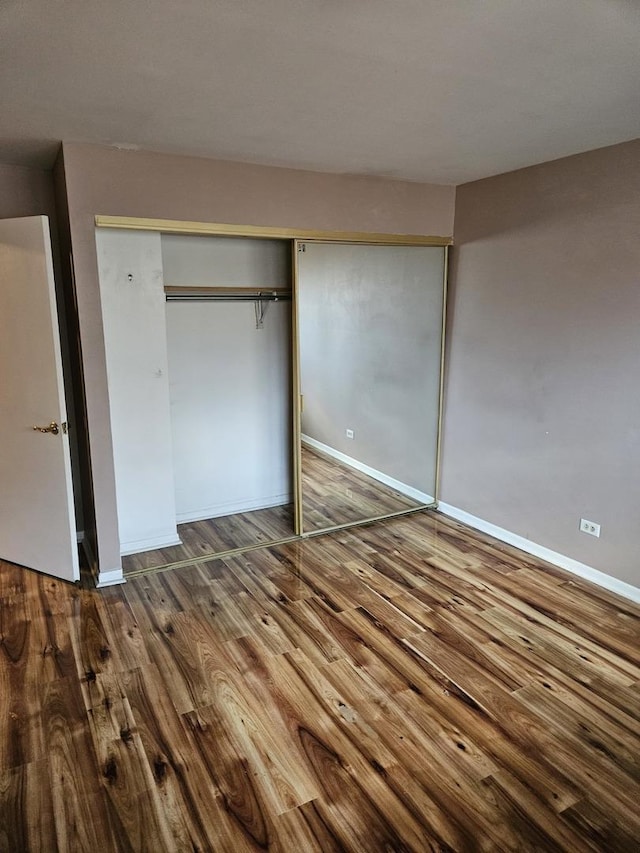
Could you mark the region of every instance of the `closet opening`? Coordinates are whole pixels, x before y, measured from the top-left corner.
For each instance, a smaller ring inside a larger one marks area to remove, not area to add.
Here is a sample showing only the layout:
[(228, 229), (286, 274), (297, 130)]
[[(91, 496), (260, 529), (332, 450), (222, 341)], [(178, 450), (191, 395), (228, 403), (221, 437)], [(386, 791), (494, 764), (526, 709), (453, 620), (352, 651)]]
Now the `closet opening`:
[(202, 236), (97, 230), (122, 558), (124, 575), (289, 539), (294, 535), (293, 485), (291, 245), (289, 241), (232, 237)]

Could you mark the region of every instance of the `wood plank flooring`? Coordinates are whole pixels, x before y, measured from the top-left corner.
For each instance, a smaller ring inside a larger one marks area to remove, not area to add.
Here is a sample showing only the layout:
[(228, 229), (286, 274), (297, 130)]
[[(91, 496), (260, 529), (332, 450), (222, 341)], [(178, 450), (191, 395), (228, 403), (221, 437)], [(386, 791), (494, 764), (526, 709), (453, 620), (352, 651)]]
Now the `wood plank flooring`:
[[(401, 494), (367, 475), (307, 447), (302, 447), (302, 471), (304, 530), (311, 531), (381, 516), (417, 507), (416, 501)], [(285, 505), (177, 525), (183, 544), (122, 557), (122, 562), (125, 575), (177, 562), (196, 559), (229, 551), (282, 540), (294, 536), (293, 505)]]
[(130, 580), (126, 585), (98, 591), (69, 586), (6, 563), (0, 563), (0, 851), (230, 851), (310, 851), (637, 851), (640, 847), (640, 608), (434, 513), (424, 513)]
[(177, 528), (183, 544), (124, 556), (122, 560), (124, 574), (128, 575), (139, 571), (226, 552), (238, 548), (245, 548), (281, 540), (293, 536), (293, 505), (291, 504), (181, 524)]

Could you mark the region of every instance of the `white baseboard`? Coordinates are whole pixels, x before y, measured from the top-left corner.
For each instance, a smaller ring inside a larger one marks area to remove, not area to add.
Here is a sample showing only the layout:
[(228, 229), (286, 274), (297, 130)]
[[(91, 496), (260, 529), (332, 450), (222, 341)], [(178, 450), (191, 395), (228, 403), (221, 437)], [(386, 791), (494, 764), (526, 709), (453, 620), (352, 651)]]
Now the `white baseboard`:
[(121, 543), (121, 556), (124, 556), (162, 548), (171, 547), (177, 545), (181, 545), (183, 540), (176, 534), (168, 538), (165, 536), (146, 539)]
[(289, 493), (284, 493), (251, 500), (245, 500), (215, 505), (186, 512), (177, 513), (176, 517), (179, 524), (216, 518), (228, 515), (260, 510), (290, 504), (293, 500), (293, 496)]
[(302, 443), (307, 445), (359, 471), (384, 484), (408, 497), (412, 498), (422, 504), (430, 504), (434, 502), (434, 497), (422, 492), (371, 467), (309, 436), (302, 434), (301, 439)]
[(125, 583), (126, 579), (124, 576), (122, 568), (119, 568), (107, 571), (99, 571), (98, 578), (96, 585), (97, 588), (102, 588), (114, 585)]
[(482, 532), (486, 533), (531, 555), (539, 558), (567, 571), (635, 602), (640, 604), (640, 589), (634, 586), (525, 538), (477, 517), (465, 511), (443, 502), (439, 502), (438, 509), (442, 513)]

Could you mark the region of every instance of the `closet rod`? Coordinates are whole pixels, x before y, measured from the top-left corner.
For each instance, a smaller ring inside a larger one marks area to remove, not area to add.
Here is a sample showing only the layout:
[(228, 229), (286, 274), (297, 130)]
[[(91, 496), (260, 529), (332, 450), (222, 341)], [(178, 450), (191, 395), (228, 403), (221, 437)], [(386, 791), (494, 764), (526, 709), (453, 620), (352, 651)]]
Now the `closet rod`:
[(265, 292), (257, 292), (249, 294), (244, 293), (236, 294), (210, 293), (193, 293), (165, 293), (166, 302), (175, 301), (186, 301), (207, 302), (211, 301), (226, 302), (266, 302), (291, 301), (291, 293)]

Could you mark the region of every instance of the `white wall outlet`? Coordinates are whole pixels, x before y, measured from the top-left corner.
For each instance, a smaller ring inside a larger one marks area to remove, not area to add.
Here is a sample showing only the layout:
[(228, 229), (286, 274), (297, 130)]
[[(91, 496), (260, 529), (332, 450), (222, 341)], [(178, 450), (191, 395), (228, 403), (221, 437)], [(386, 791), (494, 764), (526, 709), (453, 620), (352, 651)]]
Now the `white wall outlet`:
[(345, 432), (346, 432), (346, 437), (349, 439), (354, 439), (354, 432), (352, 429), (348, 429), (348, 427)]
[(599, 538), (600, 534), (600, 525), (594, 522), (590, 521), (586, 519), (580, 519), (580, 531), (594, 536)]

